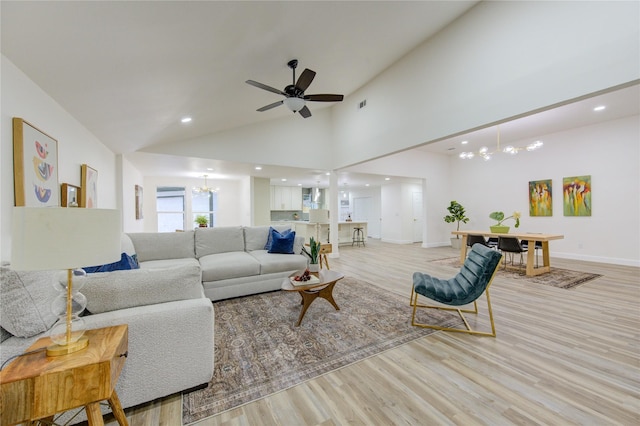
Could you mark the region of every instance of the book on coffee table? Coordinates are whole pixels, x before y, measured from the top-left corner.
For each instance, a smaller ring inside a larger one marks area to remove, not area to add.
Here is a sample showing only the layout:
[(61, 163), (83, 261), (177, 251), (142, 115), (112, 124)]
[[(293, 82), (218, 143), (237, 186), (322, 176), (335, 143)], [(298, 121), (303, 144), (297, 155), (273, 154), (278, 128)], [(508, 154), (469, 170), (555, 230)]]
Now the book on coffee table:
[(294, 277), (290, 277), (290, 282), (295, 286), (299, 286), (315, 284), (319, 282), (320, 282), (319, 278), (313, 275), (310, 275), (310, 279), (306, 281), (296, 281)]

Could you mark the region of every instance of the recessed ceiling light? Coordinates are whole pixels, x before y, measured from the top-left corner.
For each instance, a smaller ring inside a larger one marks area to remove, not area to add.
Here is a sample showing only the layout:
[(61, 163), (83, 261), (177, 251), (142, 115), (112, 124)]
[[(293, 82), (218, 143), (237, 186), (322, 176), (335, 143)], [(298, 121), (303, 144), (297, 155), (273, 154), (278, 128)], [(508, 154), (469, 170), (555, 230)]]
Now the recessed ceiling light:
[(286, 182), (288, 180), (286, 178), (282, 178), (281, 180), (282, 182)]
[(596, 107), (592, 110), (597, 111), (601, 111), (607, 108), (606, 107), (606, 106), (601, 105)]
[(364, 185), (367, 187), (368, 187), (371, 185), (368, 183)]
[(326, 172), (325, 174), (326, 176), (330, 176), (331, 173), (330, 172)]
[(297, 186), (302, 186), (302, 184), (300, 183), (298, 183)]
[(207, 168), (208, 171), (213, 171), (213, 168)]
[(184, 123), (188, 123), (192, 121), (192, 118), (190, 117), (185, 117), (181, 119), (181, 122)]
[(262, 170), (262, 167), (260, 166), (255, 166), (255, 170)]
[(389, 181), (392, 179), (388, 177), (387, 178), (386, 176), (385, 181)]
[(463, 140), (462, 142), (461, 140), (461, 144), (465, 145), (469, 143), (468, 142), (467, 140)]

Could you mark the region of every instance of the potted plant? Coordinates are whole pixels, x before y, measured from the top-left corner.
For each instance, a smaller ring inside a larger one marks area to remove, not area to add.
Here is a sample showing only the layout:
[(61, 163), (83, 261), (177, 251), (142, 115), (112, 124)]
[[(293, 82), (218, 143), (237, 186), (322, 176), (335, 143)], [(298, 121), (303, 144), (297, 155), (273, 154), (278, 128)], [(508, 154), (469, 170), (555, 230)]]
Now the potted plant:
[(198, 224), (200, 228), (201, 227), (207, 227), (208, 225), (208, 220), (207, 216), (203, 215), (197, 215), (195, 218), (194, 222)]
[(315, 272), (316, 274), (319, 270), (319, 266), (318, 263), (321, 246), (321, 242), (314, 239), (314, 237), (310, 237), (310, 243), (309, 241), (310, 251), (309, 255), (310, 259), (310, 263), (309, 268), (310, 272)]
[[(445, 223), (452, 223), (457, 222), (457, 231), (461, 230), (460, 229), (460, 222), (466, 223), (470, 220), (465, 214), (465, 208), (455, 200), (450, 202), (450, 206), (446, 208), (450, 214), (444, 217)], [(451, 236), (451, 244), (453, 248), (459, 249), (461, 243), (459, 234), (455, 238)]]
[(509, 219), (515, 219), (515, 228), (518, 228), (520, 224), (520, 219), (519, 221), (521, 215), (519, 211), (514, 211), (513, 215), (505, 218), (504, 212), (498, 211), (490, 213), (489, 217), (498, 222), (494, 225), (490, 227), (491, 232), (498, 233), (509, 233), (509, 227), (502, 224)]

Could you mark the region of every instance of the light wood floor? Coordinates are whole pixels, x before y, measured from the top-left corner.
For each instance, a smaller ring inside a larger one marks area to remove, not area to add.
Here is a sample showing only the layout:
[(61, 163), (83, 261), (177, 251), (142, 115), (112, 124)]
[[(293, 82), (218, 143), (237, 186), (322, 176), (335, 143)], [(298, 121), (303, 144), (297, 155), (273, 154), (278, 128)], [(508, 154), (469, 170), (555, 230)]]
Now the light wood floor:
[[(556, 259), (552, 259), (552, 266), (598, 273), (604, 276), (571, 290), (502, 279), (494, 280), (491, 293), (497, 331), (497, 338), (438, 332), (290, 389), (200, 422), (198, 426), (221, 425), (448, 425), (569, 424), (592, 425), (640, 425), (640, 268)], [(366, 248), (341, 247), (340, 259), (330, 259), (330, 267), (407, 297), (408, 304), (412, 272), (421, 271), (444, 277), (454, 276), (455, 269), (434, 264), (430, 260), (454, 256), (458, 253), (449, 247), (425, 249), (417, 245), (398, 245), (369, 240)], [(181, 425), (181, 396), (175, 395), (126, 412), (132, 426)], [(486, 305), (481, 298), (479, 325), (486, 319)]]

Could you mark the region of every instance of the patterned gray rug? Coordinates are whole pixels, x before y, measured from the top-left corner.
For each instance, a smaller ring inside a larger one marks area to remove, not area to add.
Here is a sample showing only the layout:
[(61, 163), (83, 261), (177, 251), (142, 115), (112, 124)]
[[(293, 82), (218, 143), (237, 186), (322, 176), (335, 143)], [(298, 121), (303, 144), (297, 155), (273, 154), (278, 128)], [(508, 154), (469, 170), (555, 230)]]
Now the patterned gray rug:
[[(549, 273), (539, 275), (531, 277), (524, 275), (524, 268), (520, 271), (508, 268), (506, 271), (505, 269), (502, 262), (496, 277), (506, 277), (513, 279), (539, 284), (547, 285), (565, 289), (571, 289), (602, 276), (598, 274), (588, 273), (553, 267), (552, 266)], [(459, 257), (453, 257), (431, 261), (434, 263), (450, 266), (458, 270), (460, 269)]]
[[(188, 424), (256, 400), (429, 334), (435, 331), (410, 326), (411, 309), (408, 295), (401, 297), (366, 282), (347, 277), (338, 282), (334, 290), (334, 298), (341, 310), (337, 311), (326, 301), (318, 298), (309, 308), (300, 327), (295, 327), (300, 311), (300, 297), (297, 293), (280, 291), (215, 302), (215, 364), (214, 377), (207, 388), (183, 395), (183, 424)], [(423, 312), (420, 321), (430, 320), (445, 326), (454, 326), (462, 323), (458, 316), (449, 312), (436, 311), (431, 313)]]

